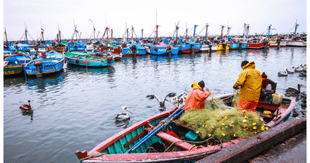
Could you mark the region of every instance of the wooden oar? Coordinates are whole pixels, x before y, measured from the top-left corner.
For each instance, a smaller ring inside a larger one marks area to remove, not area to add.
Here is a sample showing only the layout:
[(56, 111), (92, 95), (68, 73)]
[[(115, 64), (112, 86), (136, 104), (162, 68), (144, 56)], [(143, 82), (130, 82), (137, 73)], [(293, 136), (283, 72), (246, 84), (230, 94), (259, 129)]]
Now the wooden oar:
[[(184, 105), (183, 105), (180, 107), (175, 111), (168, 117), (163, 121), (161, 121), (165, 123), (161, 123), (156, 126), (153, 130), (144, 137), (137, 143), (126, 152), (124, 153), (128, 153), (133, 151), (137, 149), (141, 144), (145, 142), (154, 135), (158, 132), (164, 127), (168, 124), (176, 117), (177, 117), (184, 112)], [(168, 119), (169, 121), (167, 124)]]

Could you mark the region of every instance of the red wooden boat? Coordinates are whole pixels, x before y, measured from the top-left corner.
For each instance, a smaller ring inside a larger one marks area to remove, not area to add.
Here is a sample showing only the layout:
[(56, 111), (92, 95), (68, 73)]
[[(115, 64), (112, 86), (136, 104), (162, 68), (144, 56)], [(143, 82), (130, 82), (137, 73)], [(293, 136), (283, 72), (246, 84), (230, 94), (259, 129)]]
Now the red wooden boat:
[[(238, 138), (228, 142), (220, 143), (213, 139), (211, 146), (206, 144), (193, 145), (191, 142), (179, 139), (184, 136), (185, 133), (192, 129), (188, 127), (174, 123), (173, 119), (178, 117), (182, 111), (182, 107), (178, 108), (177, 107), (170, 110), (162, 112), (139, 122), (120, 132), (109, 138), (98, 145), (88, 152), (84, 151), (76, 151), (76, 154), (80, 162), (86, 163), (89, 162), (163, 162), (194, 162), (210, 155), (228, 146), (235, 144), (244, 140), (243, 138)], [(290, 114), (294, 107), (295, 103), (295, 99), (288, 99), (284, 98), (280, 104), (274, 104), (270, 102), (261, 101), (258, 107), (259, 112), (260, 111), (268, 110), (273, 114), (265, 115), (264, 112), (260, 113), (268, 123), (265, 125), (270, 127), (274, 126), (285, 120)], [(227, 105), (231, 105), (233, 97), (232, 95), (227, 95), (220, 97)], [(161, 127), (165, 124), (169, 126), (167, 130)]]
[[(261, 42), (262, 43), (246, 43), (247, 45), (246, 49), (264, 49), (265, 47), (265, 43)], [(268, 49), (270, 47), (270, 43), (268, 43), (267, 46)]]

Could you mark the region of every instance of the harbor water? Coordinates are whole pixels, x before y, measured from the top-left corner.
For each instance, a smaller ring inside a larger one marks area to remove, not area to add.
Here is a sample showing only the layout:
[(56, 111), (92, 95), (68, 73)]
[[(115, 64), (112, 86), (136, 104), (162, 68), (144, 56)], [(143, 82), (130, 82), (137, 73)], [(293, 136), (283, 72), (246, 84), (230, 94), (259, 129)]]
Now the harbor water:
[[(127, 127), (159, 112), (159, 103), (154, 99), (149, 99), (145, 96), (153, 94), (163, 99), (168, 93), (173, 92), (180, 94), (191, 90), (191, 84), (196, 81), (204, 80), (206, 86), (213, 93), (219, 95), (233, 93), (233, 86), (242, 70), (241, 65), (242, 60), (254, 61), (258, 70), (267, 74), (269, 79), (277, 83), (276, 93), (284, 94), (288, 87), (297, 88), (297, 84), (307, 85), (306, 77), (300, 77), (298, 73), (290, 74), (285, 77), (278, 76), (278, 72), (307, 62), (307, 53), (306, 48), (292, 47), (284, 47), (279, 49), (271, 48), (266, 51), (262, 50), (249, 50), (224, 52), (200, 53), (192, 55), (186, 54), (167, 56), (156, 56), (148, 55), (135, 58), (131, 57), (126, 57), (115, 63), (112, 67), (100, 68), (77, 67), (73, 65), (65, 65), (64, 71), (42, 78), (28, 77), (24, 76), (4, 78), (3, 101), (4, 162), (10, 163), (21, 162), (28, 163), (57, 162), (78, 162), (75, 152), (77, 150), (84, 150), (88, 151), (103, 141)], [(119, 113), (123, 112), (122, 106), (127, 106), (133, 113), (129, 122), (125, 123), (115, 123), (114, 117)], [(26, 103), (30, 99), (33, 110), (32, 116), (22, 114), (19, 106)], [(166, 102), (167, 109), (171, 109), (174, 105), (170, 101)], [(302, 110), (300, 99), (294, 108)], [(306, 91), (306, 88), (301, 88), (301, 91)]]

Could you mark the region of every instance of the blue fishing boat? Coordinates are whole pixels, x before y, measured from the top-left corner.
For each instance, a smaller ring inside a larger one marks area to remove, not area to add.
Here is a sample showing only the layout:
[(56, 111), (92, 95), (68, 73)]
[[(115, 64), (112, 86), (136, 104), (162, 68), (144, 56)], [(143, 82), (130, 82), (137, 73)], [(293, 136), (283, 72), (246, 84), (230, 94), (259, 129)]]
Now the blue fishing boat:
[(67, 47), (67, 50), (70, 51), (85, 51), (85, 47), (86, 48), (83, 42), (77, 41), (75, 42), (70, 42)]
[(194, 53), (200, 52), (200, 50), (202, 46), (201, 44), (196, 44), (193, 42), (188, 42), (184, 44), (181, 46), (181, 49), (182, 53), (191, 53), (193, 47)]
[(135, 43), (129, 47), (122, 48), (122, 55), (123, 57), (127, 57), (134, 56), (134, 54), (137, 56), (145, 56), (146, 52), (146, 48), (140, 45), (141, 44), (135, 44)]
[(248, 44), (238, 43), (232, 43), (229, 48), (231, 50), (239, 50), (246, 49), (247, 45)]
[(54, 51), (50, 51), (52, 52), (43, 53), (37, 58), (25, 65), (25, 71), (27, 75), (35, 75), (38, 77), (42, 77), (40, 76), (45, 75), (55, 73), (63, 69), (64, 62), (65, 58), (62, 54)]
[(64, 55), (68, 63), (79, 66), (92, 67), (105, 67), (113, 65), (115, 62), (115, 60), (112, 55), (106, 54), (108, 55), (94, 54), (90, 54), (83, 52), (66, 52)]
[(10, 75), (16, 75), (21, 73), (22, 71), (23, 73), (23, 68), (25, 64), (29, 63), (32, 59), (29, 55), (21, 53), (18, 53), (11, 56), (5, 58), (3, 64), (4, 70), (3, 72), (5, 76)]

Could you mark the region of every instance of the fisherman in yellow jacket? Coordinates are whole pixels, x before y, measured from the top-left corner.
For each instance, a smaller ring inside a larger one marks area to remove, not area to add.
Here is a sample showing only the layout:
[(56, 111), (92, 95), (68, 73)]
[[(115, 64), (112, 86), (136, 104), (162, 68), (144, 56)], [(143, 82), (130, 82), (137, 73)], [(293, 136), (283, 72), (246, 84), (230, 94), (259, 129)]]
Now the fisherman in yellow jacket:
[(243, 70), (239, 75), (237, 82), (234, 84), (233, 88), (238, 90), (240, 85), (241, 86), (240, 99), (238, 107), (239, 110), (255, 111), (256, 108), (259, 100), (262, 83), (262, 77), (260, 71), (256, 70), (254, 61), (250, 62), (246, 61), (241, 62), (241, 66)]

